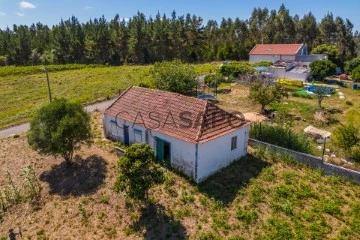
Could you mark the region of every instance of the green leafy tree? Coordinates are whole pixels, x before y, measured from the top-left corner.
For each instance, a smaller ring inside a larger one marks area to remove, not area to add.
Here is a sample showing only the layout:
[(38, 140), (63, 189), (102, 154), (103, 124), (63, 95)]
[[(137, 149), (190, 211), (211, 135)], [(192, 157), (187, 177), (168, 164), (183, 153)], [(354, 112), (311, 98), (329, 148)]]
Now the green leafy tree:
[(115, 185), (115, 189), (118, 191), (124, 192), (126, 195), (136, 200), (148, 200), (148, 192), (151, 187), (162, 182), (163, 179), (162, 172), (154, 163), (154, 150), (148, 145), (144, 143), (140, 144), (134, 144), (129, 147), (124, 155), (120, 157), (118, 162), (119, 172)]
[(360, 64), (359, 66), (352, 70), (351, 75), (352, 80), (355, 82), (360, 82)]
[(324, 79), (324, 78), (335, 74), (336, 72), (336, 65), (332, 62), (329, 60), (316, 60), (311, 63), (310, 64), (311, 71), (312, 75), (319, 77), (320, 79)]
[(338, 48), (334, 45), (322, 44), (323, 45), (319, 45), (314, 48), (313, 49), (311, 52), (313, 54), (327, 54), (329, 58), (329, 60), (337, 64), (339, 63), (340, 52)]
[(349, 156), (355, 160), (360, 162), (360, 112), (356, 110), (350, 110), (346, 115), (346, 124), (342, 124), (334, 130), (332, 137), (335, 146), (339, 147), (340, 149), (344, 151), (345, 155)]
[(52, 102), (41, 107), (36, 113), (30, 122), (30, 129), (28, 135), (28, 143), (32, 148), (42, 154), (48, 155), (61, 156), (65, 159), (67, 163), (70, 163), (72, 159), (74, 151), (80, 148), (82, 144), (90, 144), (92, 140), (89, 114), (84, 110), (81, 104), (69, 102), (64, 99), (57, 99)]
[(325, 87), (320, 86), (318, 87), (314, 90), (315, 95), (316, 94), (318, 102), (319, 107), (322, 108), (322, 102), (324, 98), (326, 98), (329, 93), (328, 92), (327, 88)]
[(208, 74), (210, 75), (206, 75), (204, 79), (205, 84), (206, 84), (210, 87), (216, 87), (220, 84), (226, 82), (226, 81), (225, 77), (220, 74)]
[(231, 62), (222, 65), (219, 70), (220, 73), (225, 76), (229, 76), (238, 77), (243, 74), (253, 74), (255, 71), (249, 62)]
[(282, 84), (274, 83), (270, 82), (270, 80), (257, 80), (250, 85), (250, 91), (249, 98), (254, 102), (260, 104), (261, 108), (261, 113), (265, 113), (265, 107), (270, 104), (274, 102), (280, 102), (283, 97), (288, 97), (288, 93), (285, 90), (281, 85)]
[(170, 62), (166, 61), (155, 64), (154, 68), (152, 73), (155, 84), (157, 88), (162, 90), (174, 92), (187, 95), (191, 95), (196, 87), (197, 83), (196, 78), (194, 67), (189, 64), (182, 63), (180, 60), (175, 60)]
[(352, 60), (345, 62), (345, 65), (344, 70), (349, 73), (350, 73), (356, 68), (359, 66), (360, 66), (360, 57), (356, 57), (358, 58), (353, 58)]

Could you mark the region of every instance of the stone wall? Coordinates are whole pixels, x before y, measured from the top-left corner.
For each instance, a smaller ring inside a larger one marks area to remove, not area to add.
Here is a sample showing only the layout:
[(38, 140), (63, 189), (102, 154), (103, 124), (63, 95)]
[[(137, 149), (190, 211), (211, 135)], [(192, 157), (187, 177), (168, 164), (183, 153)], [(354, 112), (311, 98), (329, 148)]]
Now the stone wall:
[(360, 184), (360, 172), (353, 170), (345, 168), (325, 162), (322, 162), (322, 158), (311, 155), (299, 152), (288, 149), (267, 143), (253, 139), (249, 139), (249, 146), (255, 146), (268, 147), (272, 151), (277, 152), (280, 156), (287, 154), (292, 156), (295, 161), (305, 164), (312, 168), (317, 169), (323, 169), (324, 173), (330, 175), (341, 176), (348, 179)]

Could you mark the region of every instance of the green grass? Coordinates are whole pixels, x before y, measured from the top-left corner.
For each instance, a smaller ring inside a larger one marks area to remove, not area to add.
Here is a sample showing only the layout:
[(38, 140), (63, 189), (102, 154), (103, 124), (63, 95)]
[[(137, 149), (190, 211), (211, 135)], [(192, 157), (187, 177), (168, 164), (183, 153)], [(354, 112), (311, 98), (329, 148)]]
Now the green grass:
[[(168, 172), (169, 176), (176, 179), (175, 184), (169, 188), (173, 191), (192, 191), (193, 201), (183, 201), (181, 194), (175, 195), (163, 190), (164, 186), (159, 186), (153, 193), (153, 201), (158, 202), (174, 217), (174, 221), (197, 223), (196, 229), (187, 225), (181, 225), (186, 228), (190, 239), (360, 239), (360, 190), (359, 186), (342, 178), (324, 175), (321, 171), (311, 169), (306, 166), (272, 156), (270, 151), (265, 151), (262, 157), (256, 152), (241, 159), (222, 171), (214, 175), (198, 186), (190, 184), (172, 173)], [(154, 238), (161, 237), (148, 228)], [(150, 222), (151, 215), (147, 218)]]
[[(50, 65), (54, 71), (49, 73), (51, 89), (53, 98), (58, 98), (63, 97), (84, 103), (90, 103), (97, 100), (105, 100), (111, 98), (132, 85), (137, 85), (141, 83), (146, 83), (151, 85), (151, 72), (152, 66), (142, 66), (98, 67), (91, 65), (85, 68), (83, 65), (59, 65), (55, 67)], [(8, 67), (0, 68), (0, 97), (1, 101), (0, 110), (0, 128), (4, 128), (13, 125), (28, 121), (31, 114), (43, 104), (48, 101), (48, 93), (45, 73), (41, 73), (31, 74), (39, 70), (40, 66), (32, 67)], [(216, 63), (194, 65), (197, 74), (205, 73), (215, 71), (217, 66)], [(66, 70), (70, 68), (83, 68), (75, 70)]]

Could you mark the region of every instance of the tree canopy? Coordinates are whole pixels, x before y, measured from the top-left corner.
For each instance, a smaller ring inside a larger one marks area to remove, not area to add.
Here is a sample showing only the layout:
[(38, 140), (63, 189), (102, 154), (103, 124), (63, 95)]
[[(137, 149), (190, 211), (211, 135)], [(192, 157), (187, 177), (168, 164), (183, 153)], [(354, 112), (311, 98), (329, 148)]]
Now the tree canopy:
[(155, 84), (156, 87), (161, 90), (176, 92), (182, 94), (191, 95), (196, 88), (197, 83), (195, 71), (193, 66), (189, 64), (183, 63), (179, 60), (175, 60), (170, 62), (166, 61), (155, 64), (152, 73)]
[(345, 65), (344, 70), (349, 73), (351, 73), (356, 67), (360, 66), (360, 57), (356, 57), (358, 58), (352, 58), (354, 59), (345, 62)]
[(265, 109), (266, 106), (274, 102), (280, 102), (283, 97), (287, 97), (289, 95), (288, 94), (282, 86), (282, 85), (278, 83), (274, 83), (269, 80), (257, 79), (257, 80), (253, 82), (250, 86), (250, 91), (249, 98), (256, 103), (260, 104), (261, 108), (261, 113), (264, 113)]
[(0, 65), (24, 65), (81, 63), (110, 64), (114, 65), (128, 63), (145, 64), (176, 59), (180, 59), (186, 62), (197, 62), (219, 60), (247, 60), (249, 51), (258, 43), (307, 43), (310, 50), (319, 45), (324, 44), (336, 46), (339, 52), (339, 60), (344, 61), (353, 58), (360, 43), (358, 33), (353, 34), (353, 25), (349, 20), (334, 16), (330, 12), (322, 19), (318, 19), (310, 12), (301, 17), (297, 15), (292, 16), (286, 6), (282, 5), (278, 9), (254, 8), (249, 19), (232, 18), (223, 18), (219, 22), (211, 19), (206, 22), (199, 16), (187, 14), (178, 16), (174, 10), (170, 16), (157, 14), (153, 17), (148, 17), (139, 12), (127, 20), (121, 18), (117, 15), (110, 19), (101, 16), (82, 23), (74, 16), (66, 20), (62, 20), (53, 26), (48, 26), (40, 22), (29, 25), (13, 25), (13, 28), (0, 29)]
[(323, 79), (326, 77), (336, 74), (336, 65), (332, 62), (329, 60), (316, 60), (311, 63), (310, 62), (311, 73), (315, 76), (320, 77), (318, 78)]
[(120, 157), (118, 162), (119, 174), (117, 177), (117, 180), (115, 184), (115, 189), (124, 193), (130, 197), (137, 200), (147, 200), (148, 190), (154, 185), (162, 182), (163, 178), (162, 171), (155, 166), (154, 161), (154, 151), (148, 144), (143, 143), (141, 144), (134, 144), (129, 147), (126, 151), (124, 155)]
[(358, 66), (354, 69), (353, 69), (351, 73), (351, 77), (354, 82), (360, 82), (360, 65)]
[(70, 102), (65, 99), (55, 99), (54, 101), (41, 107), (30, 121), (30, 129), (28, 133), (28, 142), (31, 147), (39, 152), (39, 153), (47, 155), (61, 156), (69, 163), (72, 159), (74, 151), (80, 148), (81, 144), (87, 144), (91, 143), (92, 135), (91, 137), (90, 116), (83, 108), (81, 104)]

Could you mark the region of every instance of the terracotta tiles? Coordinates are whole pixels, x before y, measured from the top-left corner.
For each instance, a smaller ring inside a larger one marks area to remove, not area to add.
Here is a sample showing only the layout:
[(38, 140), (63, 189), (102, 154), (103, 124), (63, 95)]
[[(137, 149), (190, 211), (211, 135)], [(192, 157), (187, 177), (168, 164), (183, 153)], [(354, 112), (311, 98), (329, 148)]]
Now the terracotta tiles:
[(126, 90), (104, 113), (118, 117), (127, 121), (144, 126), (144, 127), (185, 141), (197, 143), (202, 143), (231, 132), (242, 127), (250, 123), (242, 120), (234, 115), (227, 112), (221, 109), (209, 102), (175, 93), (133, 86)]
[(303, 44), (257, 44), (250, 52), (250, 54), (255, 55), (296, 55), (298, 51), (299, 51)]

